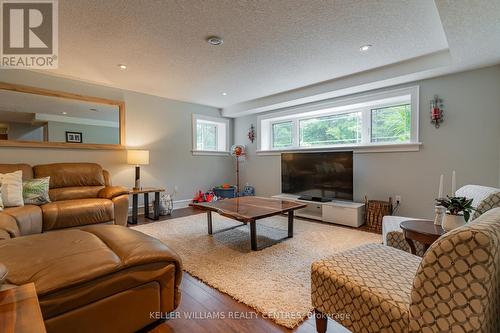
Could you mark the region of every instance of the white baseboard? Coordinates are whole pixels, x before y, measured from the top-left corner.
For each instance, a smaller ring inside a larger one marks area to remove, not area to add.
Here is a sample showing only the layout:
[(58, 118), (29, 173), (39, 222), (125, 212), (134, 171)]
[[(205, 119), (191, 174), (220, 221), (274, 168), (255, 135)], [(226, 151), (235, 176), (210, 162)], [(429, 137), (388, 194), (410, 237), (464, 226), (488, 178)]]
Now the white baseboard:
[[(181, 200), (174, 200), (173, 204), (173, 208), (174, 210), (178, 209), (185, 208), (189, 207), (189, 203), (193, 202), (192, 201), (192, 199), (185, 199)], [(139, 205), (138, 208), (138, 214), (144, 214), (144, 205)], [(130, 205), (128, 210), (130, 216), (132, 213), (132, 205), (131, 207)], [(153, 207), (151, 203), (150, 206), (150, 211), (152, 211)]]

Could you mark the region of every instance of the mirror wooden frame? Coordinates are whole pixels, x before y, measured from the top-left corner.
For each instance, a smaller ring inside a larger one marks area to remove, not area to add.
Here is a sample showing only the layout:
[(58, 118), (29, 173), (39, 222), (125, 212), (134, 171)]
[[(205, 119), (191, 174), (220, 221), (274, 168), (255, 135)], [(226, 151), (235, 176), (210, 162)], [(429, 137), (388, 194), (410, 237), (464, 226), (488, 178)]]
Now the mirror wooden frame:
[(65, 92), (27, 86), (15, 84), (0, 82), (0, 90), (5, 90), (17, 92), (33, 94), (45, 96), (62, 98), (89, 102), (110, 105), (116, 105), (119, 109), (119, 120), (120, 140), (120, 144), (87, 144), (59, 142), (29, 141), (0, 140), (0, 147), (19, 147), (42, 148), (56, 148), (79, 149), (125, 149), (125, 103), (120, 101)]

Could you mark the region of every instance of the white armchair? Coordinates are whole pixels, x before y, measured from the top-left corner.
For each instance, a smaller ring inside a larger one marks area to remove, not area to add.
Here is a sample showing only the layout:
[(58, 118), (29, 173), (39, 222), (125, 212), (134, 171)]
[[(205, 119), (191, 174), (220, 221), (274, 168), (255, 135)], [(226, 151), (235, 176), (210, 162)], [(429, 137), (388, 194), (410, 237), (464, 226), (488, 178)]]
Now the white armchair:
[[(471, 220), (474, 220), (482, 214), (491, 209), (496, 207), (500, 207), (500, 189), (496, 188), (477, 185), (466, 185), (456, 191), (456, 196), (462, 196), (473, 199), (472, 205), (476, 210), (472, 215)], [(408, 220), (419, 220), (421, 219), (407, 217), (395, 216), (384, 216), (382, 224), (383, 243), (385, 245), (397, 248), (407, 252), (411, 252), (409, 246), (404, 238), (403, 233), (400, 227), (401, 222)], [(424, 255), (424, 249), (422, 244), (415, 242), (416, 250), (416, 254), (420, 256)]]

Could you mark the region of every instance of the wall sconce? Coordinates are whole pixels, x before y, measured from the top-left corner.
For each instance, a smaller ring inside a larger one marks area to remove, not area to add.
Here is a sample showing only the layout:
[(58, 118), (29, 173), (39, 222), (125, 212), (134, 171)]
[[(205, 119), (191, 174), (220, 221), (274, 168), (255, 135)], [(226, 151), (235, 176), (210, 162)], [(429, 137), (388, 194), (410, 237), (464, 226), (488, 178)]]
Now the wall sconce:
[(443, 114), (443, 104), (442, 99), (439, 98), (438, 95), (435, 95), (433, 100), (431, 100), (430, 105), (430, 109), (431, 123), (434, 124), (435, 128), (439, 128), (444, 119)]

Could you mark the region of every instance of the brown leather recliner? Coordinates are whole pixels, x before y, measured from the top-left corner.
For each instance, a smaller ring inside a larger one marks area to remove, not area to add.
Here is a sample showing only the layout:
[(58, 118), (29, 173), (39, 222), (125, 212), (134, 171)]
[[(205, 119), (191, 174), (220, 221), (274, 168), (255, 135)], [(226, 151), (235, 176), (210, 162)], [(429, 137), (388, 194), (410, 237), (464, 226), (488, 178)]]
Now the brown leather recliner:
[(28, 205), (21, 207), (15, 207), (5, 208), (0, 214), (0, 239), (39, 233), (51, 230), (102, 223), (111, 223), (126, 226), (128, 213), (128, 191), (124, 187), (112, 186), (109, 173), (96, 163), (56, 163), (54, 164), (39, 165), (32, 167), (26, 164), (0, 164), (0, 173), (5, 173), (23, 170), (23, 180), (50, 176), (50, 187), (49, 194), (51, 202), (40, 206)]
[(49, 333), (80, 332), (134, 332), (160, 319), (165, 318), (165, 314), (176, 309), (180, 301), (180, 292), (179, 287), (182, 275), (181, 261), (177, 254), (160, 241), (137, 231), (121, 226), (100, 224), (78, 228), (58, 230), (51, 232), (3, 240), (0, 240), (0, 264), (0, 275), (8, 271), (2, 287), (9, 288), (34, 282), (46, 328)]

